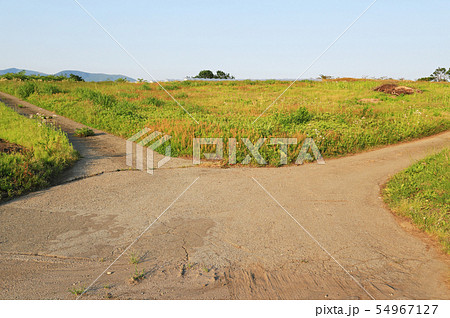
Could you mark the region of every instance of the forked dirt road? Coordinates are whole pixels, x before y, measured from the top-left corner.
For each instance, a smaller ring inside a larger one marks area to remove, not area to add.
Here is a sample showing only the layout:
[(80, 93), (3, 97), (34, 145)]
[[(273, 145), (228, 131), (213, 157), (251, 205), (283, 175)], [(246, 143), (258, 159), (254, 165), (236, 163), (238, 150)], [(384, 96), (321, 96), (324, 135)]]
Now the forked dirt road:
[[(149, 229), (91, 288), (81, 299), (117, 298), (122, 299), (367, 299), (449, 299), (449, 260), (430, 239), (416, 231), (409, 223), (393, 216), (380, 199), (380, 188), (390, 176), (430, 153), (450, 145), (450, 132), (412, 142), (327, 161), (325, 165), (310, 164), (277, 168), (234, 168), (228, 169), (193, 167), (188, 160), (173, 160), (152, 175), (139, 171), (125, 170), (125, 140), (98, 131), (96, 136), (84, 139), (70, 135), (79, 124), (59, 116), (54, 121), (68, 132), (75, 147), (85, 157), (59, 179), (60, 184), (45, 190), (33, 193), (0, 205), (0, 299), (75, 299), (68, 289), (90, 285), (124, 249), (157, 218), (162, 215)], [(18, 111), (24, 113), (47, 112), (1, 93), (0, 98), (12, 106), (22, 104)], [(145, 277), (139, 283), (129, 283), (136, 266), (130, 262), (130, 251), (139, 256), (138, 272), (144, 271)]]

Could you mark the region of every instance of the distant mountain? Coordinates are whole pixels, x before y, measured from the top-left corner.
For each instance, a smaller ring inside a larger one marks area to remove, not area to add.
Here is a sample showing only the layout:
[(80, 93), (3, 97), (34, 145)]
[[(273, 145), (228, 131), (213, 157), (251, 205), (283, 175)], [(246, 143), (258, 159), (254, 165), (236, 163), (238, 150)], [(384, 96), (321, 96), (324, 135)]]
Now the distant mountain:
[[(124, 78), (130, 82), (136, 82), (136, 80), (132, 78), (127, 76), (114, 74), (94, 73), (85, 72), (74, 70), (64, 70), (52, 75), (60, 76), (58, 75), (67, 75), (72, 74), (80, 76), (86, 81), (89, 82), (110, 81), (114, 81), (120, 78)], [(0, 75), (3, 75), (7, 73), (18, 73), (24, 69), (10, 68), (4, 70), (0, 70)], [(24, 70), (26, 75), (50, 75), (45, 73), (28, 70)]]
[(136, 80), (132, 78), (122, 75), (107, 74), (101, 73), (91, 73), (74, 70), (66, 70), (53, 74), (57, 76), (62, 75), (70, 76), (69, 75), (69, 74), (73, 74), (82, 77), (85, 81), (90, 82), (110, 81), (114, 81), (120, 78), (125, 78), (127, 81), (132, 82), (136, 82)]
[[(9, 73), (17, 73), (23, 70), (23, 69), (12, 68), (8, 68), (10, 69), (0, 70), (0, 75), (3, 75)], [(49, 75), (44, 73), (28, 70), (25, 70), (25, 75)]]

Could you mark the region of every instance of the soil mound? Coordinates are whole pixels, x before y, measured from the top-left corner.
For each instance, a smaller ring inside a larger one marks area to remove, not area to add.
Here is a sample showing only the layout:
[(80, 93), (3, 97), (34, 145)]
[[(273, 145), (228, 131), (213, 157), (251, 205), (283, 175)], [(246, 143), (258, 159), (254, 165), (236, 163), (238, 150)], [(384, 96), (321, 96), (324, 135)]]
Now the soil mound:
[(399, 86), (396, 84), (384, 84), (380, 86), (379, 86), (374, 89), (374, 91), (383, 92), (387, 94), (396, 95), (406, 94), (408, 95), (416, 93), (422, 93), (422, 91), (420, 90), (405, 86)]

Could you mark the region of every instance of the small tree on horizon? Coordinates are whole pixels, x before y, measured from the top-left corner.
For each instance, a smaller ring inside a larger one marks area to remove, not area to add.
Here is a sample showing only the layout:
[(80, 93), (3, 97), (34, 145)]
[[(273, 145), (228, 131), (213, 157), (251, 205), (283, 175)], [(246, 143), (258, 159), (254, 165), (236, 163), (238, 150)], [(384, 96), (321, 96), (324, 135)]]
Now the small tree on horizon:
[(77, 75), (71, 73), (70, 75), (69, 73), (69, 79), (77, 82), (84, 82), (84, 80), (81, 76)]
[(214, 77), (214, 73), (212, 71), (208, 70), (204, 70), (200, 71), (198, 75), (193, 78), (213, 79)]
[(446, 70), (448, 69), (441, 67), (437, 68), (430, 76), (432, 76), (436, 79), (435, 80), (439, 82), (448, 81), (449, 77), (449, 71)]
[(123, 77), (120, 77), (116, 79), (115, 82), (118, 83), (125, 83), (129, 81), (127, 79)]
[(233, 76), (228, 73), (226, 73), (220, 70), (219, 69), (216, 73), (215, 78), (222, 79), (234, 79), (234, 76)]
[(215, 75), (211, 70), (201, 70), (198, 75), (194, 76), (194, 78), (211, 79), (234, 79), (234, 76), (231, 75), (220, 70), (217, 71)]
[(438, 67), (430, 76), (417, 79), (420, 81), (431, 81), (442, 82), (446, 82), (450, 80), (450, 67), (447, 71), (447, 69), (443, 67)]
[(320, 73), (319, 78), (323, 80), (330, 79), (331, 79), (334, 77), (326, 75), (322, 74), (321, 75)]

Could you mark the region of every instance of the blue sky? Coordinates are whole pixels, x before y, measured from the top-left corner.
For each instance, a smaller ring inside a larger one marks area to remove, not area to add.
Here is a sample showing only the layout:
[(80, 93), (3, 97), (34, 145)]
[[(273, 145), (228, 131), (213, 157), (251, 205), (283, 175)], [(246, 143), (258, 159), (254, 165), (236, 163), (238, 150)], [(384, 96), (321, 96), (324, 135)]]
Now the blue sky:
[[(201, 69), (223, 70), (241, 78), (297, 78), (310, 64), (373, 0), (281, 1), (173, 1), (96, 1), (78, 0), (86, 8), (157, 79), (176, 78), (197, 74)], [(320, 74), (357, 77), (366, 76), (384, 76), (413, 79), (428, 75), (438, 66), (450, 67), (450, 0), (379, 0), (303, 77), (316, 77)], [(91, 72), (116, 73), (150, 79), (91, 19), (71, 0), (16, 1), (0, 1), (0, 69), (15, 67), (53, 73), (65, 69), (74, 69)]]

